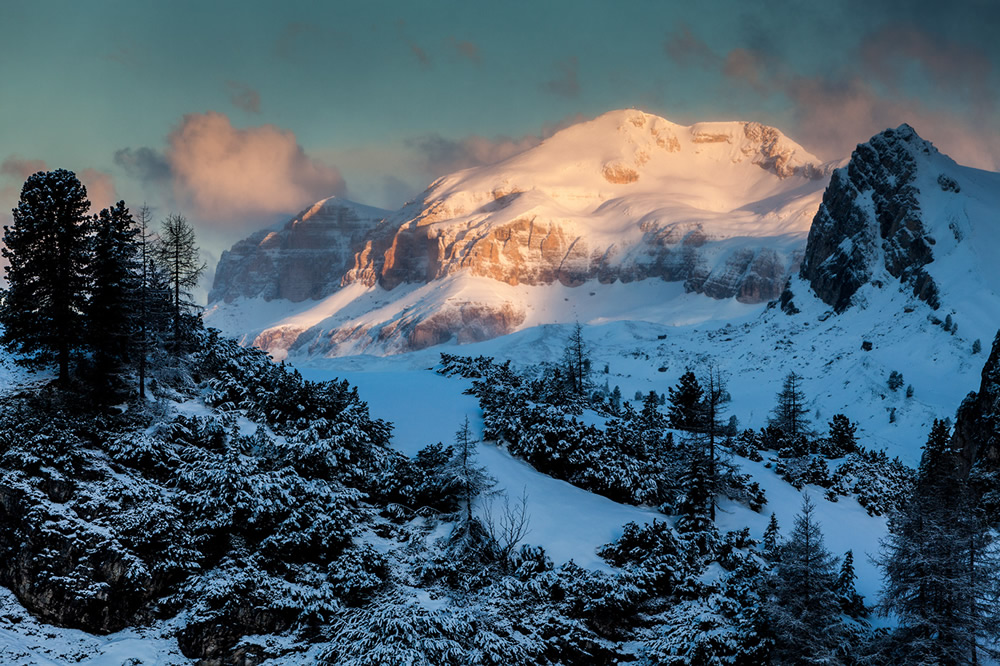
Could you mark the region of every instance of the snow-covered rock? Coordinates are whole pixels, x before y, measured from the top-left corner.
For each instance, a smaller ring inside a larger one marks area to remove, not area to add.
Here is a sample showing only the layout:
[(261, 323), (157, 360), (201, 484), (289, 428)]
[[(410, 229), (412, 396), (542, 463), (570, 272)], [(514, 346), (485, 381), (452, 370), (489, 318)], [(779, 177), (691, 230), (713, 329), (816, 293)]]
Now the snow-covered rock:
[[(980, 286), (990, 293), (997, 294), (993, 268), (999, 239), (995, 212), (1000, 202), (1000, 174), (962, 167), (920, 137), (908, 124), (886, 130), (857, 146), (847, 166), (836, 170), (811, 228), (800, 273), (818, 297), (840, 313), (857, 302), (854, 295), (867, 283), (888, 287), (894, 285), (911, 292), (934, 308), (956, 309), (958, 302)], [(950, 298), (942, 292), (954, 291)]]

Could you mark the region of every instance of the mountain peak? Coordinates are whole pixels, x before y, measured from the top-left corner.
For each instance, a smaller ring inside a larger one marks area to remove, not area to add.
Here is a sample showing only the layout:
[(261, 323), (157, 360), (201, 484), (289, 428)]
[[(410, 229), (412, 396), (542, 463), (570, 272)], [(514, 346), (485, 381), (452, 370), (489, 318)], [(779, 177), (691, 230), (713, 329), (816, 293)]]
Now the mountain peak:
[(948, 283), (958, 284), (954, 277), (959, 274), (993, 275), (993, 270), (974, 271), (969, 267), (981, 264), (981, 248), (996, 247), (993, 219), (999, 176), (961, 166), (937, 150), (907, 123), (878, 133), (855, 149), (848, 164), (834, 172), (811, 228), (800, 274), (819, 298), (840, 313), (856, 301), (855, 295), (866, 283), (880, 286), (895, 283), (935, 309), (944, 303), (942, 289)]

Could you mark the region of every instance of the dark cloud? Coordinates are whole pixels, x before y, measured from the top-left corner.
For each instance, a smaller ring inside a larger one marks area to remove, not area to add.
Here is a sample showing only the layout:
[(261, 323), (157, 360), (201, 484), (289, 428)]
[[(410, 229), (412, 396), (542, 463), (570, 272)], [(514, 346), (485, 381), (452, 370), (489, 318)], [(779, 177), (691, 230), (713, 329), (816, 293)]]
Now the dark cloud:
[(476, 44), (470, 41), (462, 40), (457, 40), (453, 37), (449, 39), (451, 45), (460, 56), (465, 58), (478, 65), (481, 63), (480, 49)]
[(663, 44), (664, 51), (673, 62), (681, 66), (694, 65), (704, 67), (714, 66), (718, 63), (719, 57), (702, 39), (692, 32), (691, 26), (680, 22), (675, 29), (669, 33)]
[(445, 137), (439, 134), (428, 134), (408, 140), (404, 144), (421, 159), (423, 169), (431, 179), (463, 169), (496, 163), (536, 146), (545, 139), (565, 128), (586, 120), (582, 114), (577, 113), (554, 123), (544, 125), (538, 135), (529, 134), (518, 138), (502, 136), (491, 138), (475, 135), (454, 139)]
[(238, 108), (251, 113), (260, 113), (260, 95), (258, 91), (242, 83), (234, 81), (228, 81), (227, 86), (232, 104)]
[(939, 89), (965, 95), (979, 103), (995, 98), (993, 82), (994, 66), (987, 54), (977, 47), (964, 43), (945, 39), (920, 30), (914, 25), (893, 24), (882, 28), (869, 35), (860, 49), (860, 63), (883, 83), (891, 86), (904, 78), (906, 68), (915, 64), (919, 66), (932, 84)]
[(428, 134), (407, 141), (406, 146), (421, 158), (422, 166), (427, 172), (433, 178), (467, 168), (495, 163), (536, 145), (542, 140), (536, 136), (526, 136), (519, 139), (500, 137), (492, 139), (475, 135), (458, 139), (450, 139), (437, 134)]
[[(824, 61), (821, 43), (808, 56), (822, 55), (817, 59), (804, 58), (789, 45), (789, 26), (778, 20), (767, 22), (755, 14), (742, 17), (742, 44), (719, 55), (686, 26), (679, 26), (663, 45), (669, 58), (679, 66), (696, 66), (720, 72), (731, 85), (744, 86), (766, 99), (787, 101), (792, 123), (785, 130), (822, 158), (845, 158), (855, 146), (881, 130), (907, 122), (959, 162), (982, 168), (1000, 167), (1000, 136), (993, 121), (997, 111), (997, 54), (984, 48), (982, 40), (946, 36), (948, 20), (938, 25), (907, 3), (907, 12), (892, 15), (880, 4), (850, 0), (851, 9), (822, 7), (816, 10), (797, 0), (775, 0), (780, 11), (770, 8), (769, 15), (782, 16), (794, 9), (797, 23), (822, 42), (840, 38), (844, 43)], [(855, 32), (848, 37), (841, 33), (849, 28)]]
[(115, 163), (129, 175), (149, 184), (157, 184), (169, 182), (171, 178), (171, 169), (166, 157), (160, 152), (148, 147), (134, 148), (125, 148), (115, 151), (113, 158)]
[(542, 89), (556, 95), (572, 98), (578, 97), (580, 92), (580, 85), (578, 76), (579, 64), (576, 56), (572, 56), (556, 64), (557, 74), (554, 78), (547, 81), (542, 84)]

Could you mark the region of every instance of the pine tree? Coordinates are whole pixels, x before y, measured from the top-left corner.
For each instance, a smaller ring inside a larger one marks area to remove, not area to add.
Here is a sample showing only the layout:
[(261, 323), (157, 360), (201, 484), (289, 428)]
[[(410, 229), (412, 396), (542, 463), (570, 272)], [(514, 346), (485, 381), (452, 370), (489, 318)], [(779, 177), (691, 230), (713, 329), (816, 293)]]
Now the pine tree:
[(90, 283), (88, 278), (90, 255), (87, 191), (72, 171), (59, 170), (35, 173), (24, 182), (18, 204), (13, 213), (13, 225), (4, 227), (4, 246), (2, 254), (9, 262), (6, 271), (8, 285), (0, 312), (0, 321), (4, 328), (0, 341), (8, 349), (19, 354), (18, 363), (34, 370), (57, 364), (61, 383), (68, 381), (71, 356), (83, 349), (85, 344), (84, 314)]
[(678, 508), (680, 515), (676, 528), (678, 532), (686, 535), (696, 543), (700, 554), (705, 556), (713, 549), (717, 534), (714, 523), (710, 516), (710, 508), (713, 503), (714, 495), (709, 474), (709, 463), (707, 457), (699, 450), (695, 450), (691, 456), (688, 467), (681, 476), (681, 497)]
[(775, 636), (774, 656), (778, 664), (839, 664), (836, 654), (844, 631), (840, 616), (841, 610), (835, 590), (837, 561), (825, 548), (821, 530), (814, 514), (815, 507), (806, 495), (801, 511), (796, 517), (791, 535), (780, 550), (780, 560), (776, 565), (773, 579), (774, 591), (768, 610)]
[(129, 362), (139, 323), (140, 312), (138, 300), (141, 275), (140, 250), (136, 237), (139, 232), (123, 200), (112, 207), (104, 209), (93, 218), (93, 252), (90, 273), (92, 279), (91, 296), (86, 309), (89, 344), (94, 353), (96, 364), (101, 374), (112, 372)]
[(139, 208), (135, 216), (135, 221), (138, 227), (139, 258), (141, 269), (138, 297), (138, 315), (137, 346), (139, 381), (139, 396), (142, 401), (145, 395), (147, 366), (148, 358), (151, 346), (150, 334), (151, 330), (150, 314), (151, 296), (151, 274), (154, 269), (150, 249), (150, 236), (149, 227), (152, 222), (152, 209), (144, 202)]
[(889, 536), (883, 541), (880, 562), (884, 581), (880, 605), (882, 614), (893, 614), (899, 621), (890, 657), (903, 663), (926, 664), (976, 664), (980, 652), (992, 653), (986, 648), (1000, 637), (1000, 611), (994, 586), (1000, 567), (977, 505), (977, 500), (963, 475), (959, 451), (951, 449), (948, 422), (935, 420), (921, 459), (916, 482), (905, 504), (889, 521)]
[(492, 489), (496, 484), (496, 480), (489, 475), (484, 467), (478, 465), (476, 460), (477, 454), (476, 449), (478, 442), (473, 436), (467, 416), (455, 436), (454, 455), (446, 469), (447, 476), (454, 481), (459, 489), (461, 499), (465, 509), (465, 524), (467, 531), (473, 520), (473, 508), (476, 497)]
[(801, 389), (801, 383), (802, 377), (791, 371), (785, 377), (781, 391), (777, 394), (777, 402), (770, 423), (779, 428), (788, 436), (792, 438), (808, 434), (809, 421), (806, 417), (808, 413), (805, 396)]
[(180, 352), (184, 315), (195, 306), (191, 301), (190, 289), (196, 287), (200, 278), (207, 266), (199, 260), (199, 249), (196, 244), (194, 229), (183, 216), (174, 214), (168, 216), (163, 223), (160, 236), (154, 249), (157, 262), (165, 274), (173, 292), (172, 307), (173, 338), (172, 343), (175, 354)]
[(670, 404), (668, 411), (668, 422), (672, 428), (693, 432), (702, 432), (704, 422), (704, 406), (703, 402), (704, 392), (693, 371), (687, 370), (680, 378), (677, 385), (668, 389), (668, 400)]
[(902, 373), (894, 370), (890, 373), (887, 383), (888, 388), (893, 391), (896, 391), (904, 386), (904, 379)]
[[(723, 406), (730, 401), (724, 377), (716, 366), (710, 367), (702, 401), (703, 411), (702, 427), (708, 440), (709, 462), (708, 474), (713, 490), (722, 486), (719, 472), (716, 445), (717, 438), (721, 435), (724, 429), (722, 422), (723, 416)], [(710, 517), (714, 523), (716, 517), (716, 504), (715, 499), (716, 493), (713, 492), (710, 503)]]
[(827, 454), (833, 457), (839, 457), (857, 451), (856, 424), (852, 423), (848, 417), (843, 414), (835, 414), (828, 424), (828, 436), (827, 440), (828, 446)]
[(768, 525), (763, 534), (762, 543), (763, 554), (765, 558), (773, 562), (780, 558), (780, 549), (781, 541), (779, 525), (775, 513), (772, 512)]
[(840, 602), (841, 608), (844, 613), (856, 619), (868, 616), (869, 611), (864, 602), (864, 597), (857, 593), (855, 584), (856, 576), (854, 565), (853, 550), (848, 550), (843, 559), (840, 570), (834, 588)]
[(580, 398), (585, 397), (592, 385), (590, 378), (591, 370), (590, 352), (583, 339), (582, 326), (578, 321), (574, 326), (564, 352), (564, 367), (569, 386), (575, 397)]

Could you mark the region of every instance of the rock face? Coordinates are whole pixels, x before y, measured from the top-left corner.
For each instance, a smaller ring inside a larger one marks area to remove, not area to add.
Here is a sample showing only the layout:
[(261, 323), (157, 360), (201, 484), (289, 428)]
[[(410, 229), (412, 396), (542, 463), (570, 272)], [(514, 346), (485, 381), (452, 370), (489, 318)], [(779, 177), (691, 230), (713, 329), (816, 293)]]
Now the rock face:
[[(636, 110), (612, 112), (560, 132), (538, 146), (495, 165), (462, 171), (437, 180), (419, 198), (393, 213), (327, 199), (278, 230), (256, 234), (223, 255), (210, 296), (210, 306), (250, 297), (295, 301), (324, 298), (352, 286), (391, 292), (403, 285), (424, 285), (461, 275), (492, 280), (507, 286), (579, 286), (591, 280), (606, 284), (651, 279), (682, 283), (685, 291), (752, 304), (777, 299), (788, 278), (799, 266), (808, 225), (816, 210), (829, 168), (774, 128), (747, 122), (710, 123), (682, 126)], [(524, 321), (525, 304), (487, 294), (458, 308), (444, 304), (376, 322), (355, 322), (311, 330), (299, 320), (252, 332), (259, 345), (327, 352), (363, 335), (381, 344), (388, 336), (405, 343), (392, 348), (401, 351), (449, 340), (476, 340), (510, 332)]]
[(338, 288), (343, 275), (353, 262), (354, 249), (390, 212), (331, 197), (317, 203), (277, 229), (260, 231), (223, 252), (217, 267), (214, 285), (208, 300), (230, 302), (237, 298), (286, 299), (293, 302), (323, 298)]
[(905, 124), (876, 135), (867, 143), (858, 145), (846, 167), (835, 170), (810, 230), (801, 269), (801, 277), (807, 280), (818, 297), (839, 312), (845, 310), (860, 287), (887, 274), (910, 288), (915, 295), (935, 308), (939, 307), (938, 288), (933, 279), (923, 268), (935, 258), (932, 249), (936, 242), (924, 223), (916, 180), (919, 169), (927, 169), (928, 157), (939, 154), (933, 146), (919, 137), (911, 127)]
[(958, 411), (952, 444), (952, 448), (960, 452), (968, 470), (975, 463), (979, 463), (987, 472), (1000, 472), (1000, 332), (994, 340), (991, 353), (983, 369), (979, 391), (970, 393), (961, 406)]

